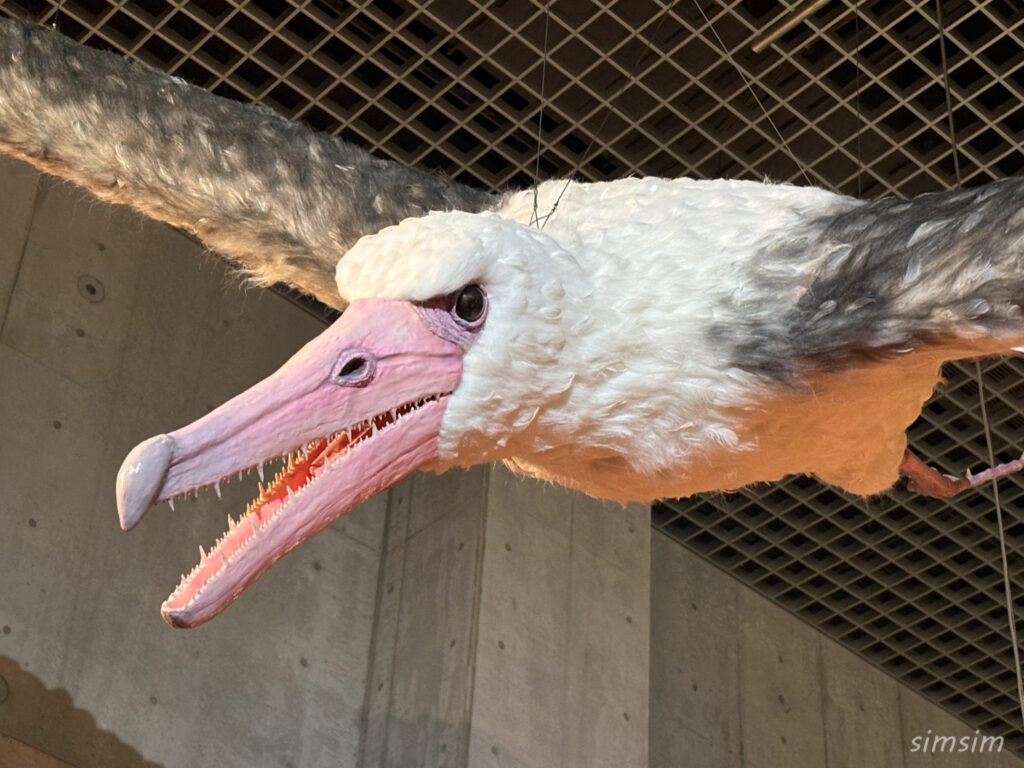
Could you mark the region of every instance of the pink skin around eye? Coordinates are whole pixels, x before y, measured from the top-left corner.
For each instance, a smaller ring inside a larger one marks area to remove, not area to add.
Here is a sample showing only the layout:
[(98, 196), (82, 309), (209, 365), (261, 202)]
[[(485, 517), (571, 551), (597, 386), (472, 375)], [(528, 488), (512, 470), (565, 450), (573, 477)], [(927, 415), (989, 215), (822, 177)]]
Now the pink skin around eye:
[(451, 294), (416, 303), (415, 307), (426, 325), (439, 337), (461, 347), (464, 351), (468, 349), (479, 335), (486, 321), (487, 313), (486, 291), (484, 311), (479, 318), (471, 322), (466, 321), (458, 317), (453, 310), (459, 291)]

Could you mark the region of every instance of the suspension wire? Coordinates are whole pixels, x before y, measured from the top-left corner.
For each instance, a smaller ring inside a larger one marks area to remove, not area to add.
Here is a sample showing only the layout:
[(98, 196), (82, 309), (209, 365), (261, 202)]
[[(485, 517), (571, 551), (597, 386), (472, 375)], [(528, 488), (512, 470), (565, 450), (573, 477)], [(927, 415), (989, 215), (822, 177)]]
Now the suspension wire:
[(861, 41), (860, 18), (860, 0), (855, 0), (854, 7), (855, 33), (855, 47), (854, 58), (856, 77), (856, 83), (855, 108), (857, 116), (856, 150), (857, 158), (857, 195), (860, 199), (863, 194), (863, 164), (862, 149), (863, 118), (861, 106), (861, 64), (860, 57)]
[(533, 191), (533, 204), (531, 217), (529, 225), (534, 226), (539, 223), (538, 208), (538, 201), (540, 178), (540, 167), (542, 147), (542, 136), (544, 112), (546, 103), (545, 94), (546, 74), (549, 46), (550, 0), (544, 5), (545, 20), (543, 38), (543, 56), (541, 70), (540, 97), (540, 106), (538, 114), (537, 139), (537, 144)]
[[(1005, 601), (1011, 642), (1015, 667), (1018, 699), (1023, 726), (1024, 724), (1024, 679), (1022, 675), (1020, 653), (1016, 628), (1016, 618), (1013, 603), (1004, 523), (997, 478), (993, 477), (991, 481), (999, 539)], [(957, 188), (962, 187), (962, 181), (957, 140), (952, 105), (951, 89), (946, 50), (946, 32), (942, 10), (942, 0), (935, 0), (936, 15), (940, 36), (940, 54), (945, 88), (949, 135), (952, 151)], [(995, 466), (995, 456), (992, 438), (991, 425), (988, 414), (981, 364), (975, 359), (975, 373), (979, 390), (979, 400), (990, 468)]]
[(951, 91), (946, 49), (946, 35), (942, 10), (941, 0), (936, 0), (936, 13), (940, 34), (940, 54), (944, 80), (949, 136), (951, 145), (955, 176), (958, 188), (962, 186), (961, 171), (959, 161), (959, 152), (954, 120)]
[(747, 89), (761, 110), (783, 147), (797, 166), (808, 186), (813, 186), (806, 167), (795, 154), (772, 119), (769, 113), (753, 88), (751, 80), (736, 61), (724, 43), (713, 24), (697, 0), (693, 0), (694, 5), (700, 13), (708, 27), (711, 31), (724, 55), (740, 76)]
[[(1022, 725), (1024, 725), (1024, 679), (1022, 679), (1020, 652), (1017, 638), (1015, 613), (1013, 605), (1005, 532), (997, 478), (993, 477), (991, 483), (994, 498), (1000, 546), (1000, 552), (1003, 575), (1004, 594), (1016, 673), (1018, 700), (1021, 710)], [(975, 359), (975, 371), (979, 388), (979, 398), (983, 420), (989, 462), (989, 466), (995, 466), (995, 461), (991, 431), (987, 410), (981, 367), (979, 362)]]
[[(540, 223), (540, 230), (544, 228), (556, 211), (565, 193), (572, 182), (572, 176), (580, 172), (613, 110), (613, 106), (627, 87), (636, 81), (636, 76), (640, 68), (652, 51), (652, 46), (645, 46), (635, 61), (628, 76), (620, 87), (606, 103), (606, 108), (604, 116), (596, 131), (592, 132), (591, 138), (583, 153), (570, 174), (551, 207)], [(673, 0), (660, 11), (660, 15), (649, 40), (656, 40), (662, 25), (677, 0)]]

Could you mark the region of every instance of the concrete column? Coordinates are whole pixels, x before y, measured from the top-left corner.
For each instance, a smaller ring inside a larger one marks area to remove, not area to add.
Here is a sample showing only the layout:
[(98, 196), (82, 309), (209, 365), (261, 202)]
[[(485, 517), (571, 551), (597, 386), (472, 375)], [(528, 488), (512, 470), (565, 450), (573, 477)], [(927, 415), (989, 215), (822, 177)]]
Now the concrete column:
[(516, 477), (502, 467), (480, 467), (468, 472), (416, 476), (391, 492), (367, 705), (367, 721), (360, 765), (527, 766), (646, 766), (648, 734), (649, 564), (648, 507), (601, 503), (567, 490)]

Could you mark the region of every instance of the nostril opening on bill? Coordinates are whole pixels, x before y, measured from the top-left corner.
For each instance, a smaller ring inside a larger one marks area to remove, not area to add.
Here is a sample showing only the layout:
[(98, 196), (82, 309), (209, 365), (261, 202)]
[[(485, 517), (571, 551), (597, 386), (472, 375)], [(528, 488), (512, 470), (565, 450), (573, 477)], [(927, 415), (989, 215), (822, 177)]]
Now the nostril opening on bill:
[(368, 364), (366, 359), (362, 357), (354, 357), (344, 364), (339, 372), (339, 376), (344, 377), (348, 377), (356, 374), (362, 371)]
[(334, 380), (340, 385), (347, 386), (363, 386), (367, 384), (373, 379), (376, 369), (376, 357), (366, 350), (361, 348), (343, 350), (335, 366)]

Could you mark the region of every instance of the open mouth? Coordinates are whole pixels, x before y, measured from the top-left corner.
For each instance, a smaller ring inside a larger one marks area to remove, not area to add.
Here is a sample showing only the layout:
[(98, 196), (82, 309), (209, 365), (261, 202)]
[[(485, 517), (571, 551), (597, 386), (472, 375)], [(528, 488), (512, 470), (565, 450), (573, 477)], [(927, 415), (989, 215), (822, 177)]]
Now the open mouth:
[[(379, 489), (368, 487), (354, 499), (338, 498), (333, 514), (312, 514), (309, 506), (324, 506), (323, 499), (314, 499), (313, 505), (305, 503), (308, 496), (316, 496), (320, 485), (337, 486), (329, 478), (345, 474), (347, 465), (364, 450), (362, 446), (384, 438), (406, 418), (432, 403), (441, 405), (446, 393), (421, 398), (311, 441), (281, 456), (262, 461), (238, 472), (239, 476), (255, 468), (260, 476), (259, 493), (237, 521), (228, 514), (228, 528), (207, 553), (200, 545), (200, 560), (162, 605), (161, 611), (166, 621), (177, 626), (192, 626), (209, 617), (193, 620), (191, 613), (209, 592), (216, 590), (219, 582), (226, 580), (232, 583), (230, 598), (234, 597), (254, 579), (290, 550)], [(282, 468), (264, 485), (264, 464), (282, 462)], [(212, 486), (220, 497), (220, 483), (233, 475), (227, 475), (211, 483), (184, 491), (176, 496), (194, 493), (200, 488)], [(173, 507), (174, 497), (165, 499)]]
[(437, 451), (447, 404), (461, 381), (464, 347), (439, 335), (424, 322), (417, 306), (399, 300), (365, 299), (354, 301), (339, 320), (297, 352), (274, 373), (190, 424), (140, 442), (125, 457), (117, 477), (117, 509), (122, 528), (132, 530), (153, 504), (210, 487), (220, 496), (220, 483), (254, 469), (261, 480), (259, 493), (237, 520), (229, 515), (227, 529), (207, 552), (201, 546), (199, 560), (161, 607), (164, 620), (177, 627), (195, 627), (220, 613), (277, 560), (359, 504), (421, 468), (438, 465)]

